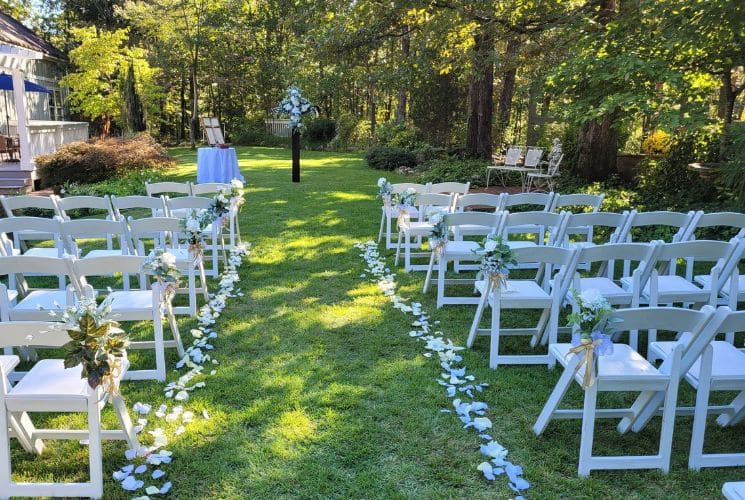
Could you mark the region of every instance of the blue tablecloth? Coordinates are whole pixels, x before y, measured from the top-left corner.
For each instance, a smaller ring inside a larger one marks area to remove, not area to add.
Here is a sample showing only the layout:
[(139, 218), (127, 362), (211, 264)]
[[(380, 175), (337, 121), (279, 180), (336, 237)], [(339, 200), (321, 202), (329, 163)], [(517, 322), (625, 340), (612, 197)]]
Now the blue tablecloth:
[(234, 179), (238, 179), (243, 182), (246, 181), (239, 171), (235, 148), (202, 147), (198, 149), (197, 166), (197, 183), (206, 183), (213, 182), (228, 183)]

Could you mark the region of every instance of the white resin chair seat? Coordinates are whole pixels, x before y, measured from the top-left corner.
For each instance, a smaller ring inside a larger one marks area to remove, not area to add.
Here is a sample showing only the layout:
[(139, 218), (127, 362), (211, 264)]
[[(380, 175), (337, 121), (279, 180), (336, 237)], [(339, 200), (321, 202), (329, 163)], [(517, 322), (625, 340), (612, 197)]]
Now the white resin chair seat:
[(445, 250), (448, 254), (454, 258), (474, 257), (474, 251), (478, 249), (480, 246), (478, 242), (465, 240), (457, 240), (455, 241), (448, 241)]
[(420, 250), (422, 240), (431, 233), (434, 227), (428, 218), (437, 212), (443, 213), (451, 211), (455, 195), (428, 192), (418, 195), (416, 201), (419, 217), (417, 221), (410, 211), (408, 216), (403, 218), (399, 217), (399, 227), (398, 240), (394, 265), (398, 265), (399, 257), (402, 247), (404, 251), (404, 268), (406, 272), (423, 270), (428, 271), (428, 264), (415, 264), (411, 262), (412, 257), (430, 257), (431, 252)]
[(432, 230), (434, 226), (428, 222), (417, 221), (413, 221), (403, 225), (403, 231), (410, 234), (411, 236), (415, 236), (419, 235), (424, 236), (428, 235)]
[[(6, 400), (6, 405), (10, 411), (21, 411), (26, 410), (33, 411), (29, 406), (29, 400), (36, 401), (38, 406), (37, 411), (86, 411), (87, 400), (90, 390), (86, 379), (81, 378), (81, 366), (65, 369), (63, 359), (44, 359), (37, 362), (13, 388)], [(59, 400), (64, 400), (64, 408), (55, 404)], [(79, 404), (71, 403), (70, 399), (79, 400)], [(61, 330), (60, 335), (65, 335)]]
[(12, 307), (9, 313), (10, 319), (19, 321), (32, 320), (38, 320), (42, 317), (49, 317), (48, 311), (63, 309), (68, 305), (68, 292), (63, 290), (34, 290)]
[(515, 240), (513, 241), (506, 241), (505, 243), (512, 249), (522, 248), (533, 247), (537, 246), (536, 242), (524, 240)]
[(117, 250), (113, 249), (112, 250), (100, 249), (95, 249), (97, 250), (92, 250), (88, 252), (82, 257), (83, 259), (88, 258), (96, 257), (113, 256), (118, 256), (127, 255), (127, 253), (121, 250)]
[(61, 257), (61, 252), (56, 248), (50, 248), (34, 247), (22, 252), (19, 250), (13, 249), (13, 255), (21, 255), (39, 257), (47, 257), (54, 258)]
[[(710, 289), (711, 287), (711, 275), (697, 275), (693, 278), (695, 282), (700, 284), (703, 288)], [(738, 275), (737, 286), (737, 293), (738, 297), (745, 293), (745, 275)], [(728, 278), (719, 292), (723, 297), (728, 297), (731, 287), (731, 278)]]
[[(638, 389), (647, 389), (650, 382), (659, 382), (661, 391), (665, 388), (669, 379), (667, 375), (661, 373), (647, 360), (628, 345), (616, 343), (613, 346), (613, 353), (596, 357), (598, 361), (596, 377), (601, 385), (610, 385), (618, 383), (632, 390), (636, 381), (642, 384)], [(573, 356), (570, 351), (574, 345), (568, 343), (550, 344), (549, 351), (562, 366), (566, 367), (570, 362)], [(582, 365), (576, 372), (574, 377), (577, 383), (582, 383), (586, 365)]]
[(125, 316), (124, 320), (152, 320), (153, 296), (152, 291), (148, 290), (126, 290), (122, 291), (113, 291), (108, 296), (111, 301), (111, 314), (121, 314)]
[[(699, 287), (682, 277), (676, 276), (663, 275), (657, 277), (658, 303), (683, 302), (708, 302), (711, 293), (710, 289)], [(651, 283), (648, 281), (643, 287), (641, 291), (641, 297), (647, 301), (651, 299)], [(633, 292), (633, 281), (631, 277), (623, 277), (621, 282), (625, 290)]]
[[(500, 289), (502, 306), (506, 308), (517, 308), (526, 309), (551, 307), (552, 297), (538, 284), (532, 280), (508, 280), (506, 289)], [(475, 287), (480, 294), (484, 293), (486, 289), (486, 281), (480, 280), (475, 282)], [(493, 302), (493, 294), (490, 294), (489, 303), (491, 306)]]
[[(745, 387), (745, 354), (727, 341), (715, 341), (710, 344), (713, 350), (713, 356), (714, 362), (711, 369), (711, 381), (714, 389), (718, 381), (725, 380), (734, 386), (731, 390), (737, 390)], [(677, 341), (664, 341), (650, 343), (650, 351), (659, 359), (664, 359), (671, 355), (678, 343)], [(694, 387), (698, 387), (701, 369), (701, 358), (698, 358), (692, 365), (686, 374), (686, 378)], [(716, 387), (720, 390), (727, 390), (720, 388)]]
[(724, 497), (728, 500), (745, 500), (745, 481), (740, 481), (738, 482), (728, 482), (723, 485), (722, 489), (722, 493)]
[(603, 297), (608, 301), (610, 305), (616, 305), (621, 304), (625, 305), (629, 304), (633, 296), (633, 292), (625, 289), (609, 278), (600, 276), (596, 277), (580, 278), (579, 283), (579, 291), (581, 292), (593, 289), (598, 290)]

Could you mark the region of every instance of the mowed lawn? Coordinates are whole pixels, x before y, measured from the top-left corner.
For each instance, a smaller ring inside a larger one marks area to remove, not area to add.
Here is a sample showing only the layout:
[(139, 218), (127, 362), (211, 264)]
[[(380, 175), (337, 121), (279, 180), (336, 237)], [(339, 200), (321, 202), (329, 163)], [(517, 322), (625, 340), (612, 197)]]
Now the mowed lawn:
[[(198, 420), (168, 446), (175, 458), (167, 468), (174, 498), (507, 498), (513, 496), (504, 476), (488, 483), (475, 468), (483, 459), (478, 450), (479, 440), (473, 431), (463, 430), (457, 416), (439, 411), (451, 404), (437, 380), (441, 371), (437, 361), (423, 356), (423, 344), (409, 337), (408, 317), (393, 308), (375, 285), (360, 278), (365, 266), (353, 244), (377, 236), (381, 202), (375, 198), (378, 172), (367, 168), (359, 155), (303, 151), (301, 184), (290, 183), (290, 151), (285, 149), (239, 148), (240, 167), (246, 178), (246, 201), (241, 216), (242, 237), (254, 244), (249, 263), (241, 267), (243, 297), (234, 299), (218, 321), (215, 357), (220, 361), (216, 374), (183, 405), (198, 414), (206, 408), (211, 418)], [(711, 469), (695, 474), (686, 470), (691, 418), (677, 419), (671, 473), (666, 476), (654, 471), (593, 472), (590, 479), (577, 479), (580, 421), (553, 421), (543, 436), (535, 437), (530, 429), (562, 370), (537, 366), (488, 369), (488, 344), (484, 338), (463, 355), (469, 370), (491, 386), (479, 397), (490, 405), (493, 438), (510, 450), (510, 460), (524, 467), (528, 498), (717, 498), (723, 482), (745, 478), (745, 468)], [(450, 306), (436, 311), (432, 295), (421, 295), (423, 273), (398, 275), (401, 295), (421, 302), (455, 344), (464, 345), (474, 306)], [(50, 452), (42, 459), (30, 459), (14, 447), (14, 458), (25, 476), (41, 478), (49, 473), (77, 476), (84, 466), (85, 455), (76, 443), (51, 443)], [(612, 420), (597, 424), (595, 453), (650, 453), (657, 449), (659, 423), (659, 419), (637, 435), (619, 436)], [(743, 427), (721, 431), (710, 422), (707, 434), (708, 451), (745, 451)], [(105, 443), (106, 498), (131, 498), (110, 477), (111, 472), (124, 464), (124, 443)], [(127, 382), (122, 389), (130, 405), (136, 401), (173, 404), (154, 382)], [(195, 180), (195, 152), (182, 148), (170, 150), (179, 163), (174, 179)], [(567, 401), (581, 406), (581, 391), (575, 386)], [(693, 401), (690, 389), (681, 392), (684, 402)], [(528, 341), (524, 338), (505, 346), (517, 348)], [(519, 321), (522, 317), (505, 314), (505, 321)], [(404, 179), (391, 173), (388, 177), (393, 183)], [(176, 362), (175, 352), (168, 355), (170, 367)], [(191, 322), (183, 320), (186, 333)]]

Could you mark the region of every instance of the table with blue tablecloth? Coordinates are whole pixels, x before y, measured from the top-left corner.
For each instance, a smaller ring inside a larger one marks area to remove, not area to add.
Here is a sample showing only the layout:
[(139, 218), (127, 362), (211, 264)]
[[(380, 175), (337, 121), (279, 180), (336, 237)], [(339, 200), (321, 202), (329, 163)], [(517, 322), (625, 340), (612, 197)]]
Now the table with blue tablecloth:
[(197, 183), (208, 183), (212, 182), (227, 183), (234, 179), (246, 182), (239, 170), (235, 148), (203, 147), (198, 149), (197, 164)]

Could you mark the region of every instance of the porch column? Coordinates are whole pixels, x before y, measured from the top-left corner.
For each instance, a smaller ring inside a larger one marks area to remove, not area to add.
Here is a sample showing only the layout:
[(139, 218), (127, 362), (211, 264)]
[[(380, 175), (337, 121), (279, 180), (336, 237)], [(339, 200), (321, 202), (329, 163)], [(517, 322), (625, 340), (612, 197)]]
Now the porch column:
[(30, 145), (30, 136), (28, 128), (28, 122), (25, 101), (24, 72), (19, 69), (11, 69), (12, 79), (13, 91), (17, 125), (17, 132), (19, 136), (20, 150), (20, 166), (22, 170), (33, 170), (33, 166)]

